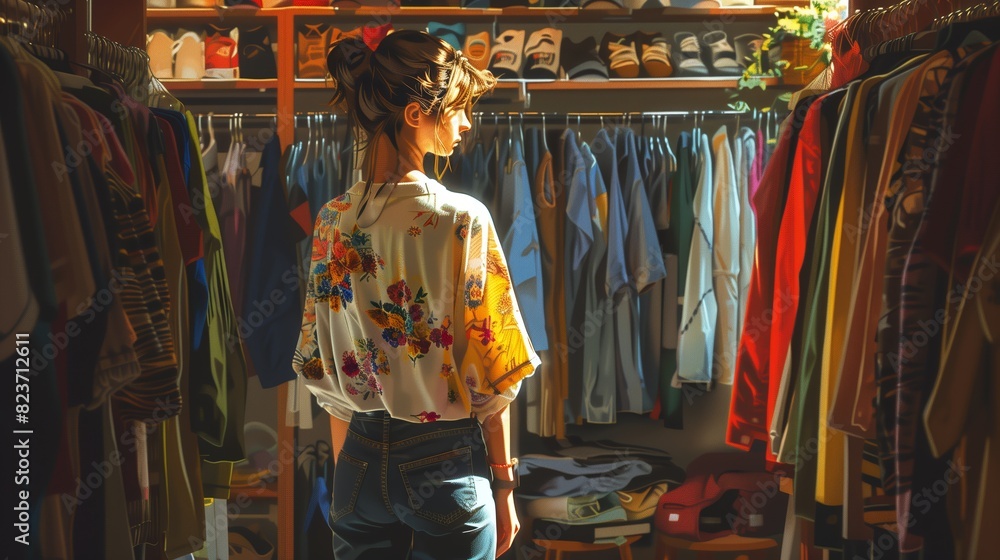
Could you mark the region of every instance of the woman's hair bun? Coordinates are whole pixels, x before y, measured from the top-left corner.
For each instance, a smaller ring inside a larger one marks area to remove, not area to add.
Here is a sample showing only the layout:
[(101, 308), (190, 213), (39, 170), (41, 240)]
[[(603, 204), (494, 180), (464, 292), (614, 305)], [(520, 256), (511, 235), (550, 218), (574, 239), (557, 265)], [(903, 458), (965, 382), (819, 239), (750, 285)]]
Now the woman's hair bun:
[(370, 71), (371, 60), (374, 53), (363, 40), (363, 36), (359, 29), (352, 32), (342, 34), (331, 46), (327, 55), (327, 66), (331, 76), (334, 94), (331, 104), (338, 108), (345, 110), (351, 110), (350, 106), (344, 106), (354, 95), (358, 78)]

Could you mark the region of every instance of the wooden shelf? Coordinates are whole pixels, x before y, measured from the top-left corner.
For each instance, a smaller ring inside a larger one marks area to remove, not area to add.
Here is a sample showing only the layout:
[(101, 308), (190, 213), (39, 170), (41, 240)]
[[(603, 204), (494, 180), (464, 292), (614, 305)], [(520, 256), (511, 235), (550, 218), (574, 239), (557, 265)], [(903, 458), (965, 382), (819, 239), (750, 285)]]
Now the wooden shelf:
[(273, 499), (277, 499), (278, 493), (275, 489), (266, 487), (237, 487), (231, 487), (231, 493), (234, 497), (240, 495), (244, 495), (250, 498)]
[(295, 84), (295, 90), (304, 89), (326, 89), (330, 87), (330, 82), (326, 80), (321, 80), (311, 79), (307, 80), (301, 79), (296, 79)]
[[(295, 79), (295, 89), (298, 90), (323, 89), (327, 89), (331, 87), (330, 82), (326, 80), (307, 79)], [(517, 89), (519, 86), (519, 82), (513, 81), (504, 81), (502, 82), (498, 82), (497, 89)]]
[(238, 90), (276, 90), (278, 86), (278, 79), (248, 79), (226, 80), (193, 80), (171, 79), (160, 80), (169, 91)]
[[(581, 81), (565, 80), (530, 82), (527, 83), (528, 91), (581, 91), (614, 90), (683, 89), (714, 89), (737, 88), (738, 77), (672, 78), (659, 79), (649, 78), (625, 79), (613, 79), (606, 81)], [(775, 78), (769, 78), (764, 80), (768, 86), (778, 85), (779, 81)]]
[[(528, 92), (545, 91), (577, 91), (675, 89), (724, 89), (737, 87), (737, 78), (721, 77), (706, 77), (704, 78), (675, 78), (653, 79), (648, 78), (626, 79), (613, 79), (606, 81), (575, 81), (571, 80), (539, 81), (525, 80)], [(315, 80), (296, 80), (295, 89), (325, 89), (329, 87), (328, 82)], [(521, 80), (502, 80), (497, 83), (497, 90), (517, 90), (521, 84)], [(774, 78), (765, 78), (764, 81), (768, 87), (781, 85), (780, 79)]]
[(509, 19), (518, 20), (543, 20), (558, 23), (565, 18), (581, 22), (620, 21), (652, 22), (695, 21), (710, 18), (732, 18), (755, 19), (773, 15), (777, 6), (770, 5), (699, 9), (691, 9), (671, 7), (655, 9), (623, 9), (534, 8), (522, 7), (494, 8), (424, 7), (387, 8), (383, 7), (361, 7), (354, 9), (341, 9), (334, 7), (285, 7), (256, 9), (232, 8), (150, 8), (146, 10), (147, 22), (164, 22), (184, 20), (204, 20), (262, 18), (276, 18), (284, 14), (299, 17), (385, 18), (475, 20)]
[(147, 22), (161, 21), (194, 20), (244, 19), (274, 17), (278, 15), (278, 9), (220, 8), (147, 8), (146, 13)]

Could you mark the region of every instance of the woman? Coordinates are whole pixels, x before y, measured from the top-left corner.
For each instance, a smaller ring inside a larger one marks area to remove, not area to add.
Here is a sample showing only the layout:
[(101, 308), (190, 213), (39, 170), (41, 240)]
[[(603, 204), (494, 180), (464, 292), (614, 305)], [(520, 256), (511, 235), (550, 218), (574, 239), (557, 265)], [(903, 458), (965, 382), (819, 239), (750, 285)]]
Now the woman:
[(337, 559), (457, 559), (491, 559), (508, 550), (519, 527), (512, 496), (516, 466), (509, 449), (508, 408), (523, 380), (539, 365), (518, 309), (506, 263), (490, 213), (477, 199), (450, 191), (422, 171), (425, 154), (448, 157), (470, 127), (471, 107), (497, 83), (491, 73), (477, 70), (460, 51), (427, 33), (403, 30), (380, 38), (369, 34), (337, 42), (327, 57), (334, 83), (334, 106), (348, 114), (364, 147), (364, 180), (322, 208), (316, 223), (302, 330), (294, 364), (319, 403), (333, 415), (332, 441), (336, 463), (330, 519)]

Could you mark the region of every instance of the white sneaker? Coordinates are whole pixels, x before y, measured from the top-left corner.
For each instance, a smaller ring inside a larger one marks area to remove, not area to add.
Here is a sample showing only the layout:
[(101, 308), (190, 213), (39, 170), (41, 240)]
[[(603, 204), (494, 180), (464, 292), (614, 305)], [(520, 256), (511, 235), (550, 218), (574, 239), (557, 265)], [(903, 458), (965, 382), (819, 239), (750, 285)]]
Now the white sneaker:
[(205, 66), (204, 43), (200, 35), (192, 31), (182, 33), (174, 42), (172, 50), (175, 62), (174, 67), (174, 77), (180, 79), (189, 79), (198, 80), (205, 76)]
[(156, 30), (147, 35), (146, 50), (149, 57), (149, 67), (154, 77), (158, 79), (169, 79), (174, 77), (173, 60), (173, 49), (174, 41), (164, 30)]

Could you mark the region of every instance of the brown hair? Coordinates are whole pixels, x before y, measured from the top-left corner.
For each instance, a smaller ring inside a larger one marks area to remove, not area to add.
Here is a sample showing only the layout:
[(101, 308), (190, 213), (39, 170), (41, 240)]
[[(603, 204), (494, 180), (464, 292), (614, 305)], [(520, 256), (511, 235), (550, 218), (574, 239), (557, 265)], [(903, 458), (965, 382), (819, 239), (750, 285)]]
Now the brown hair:
[[(327, 57), (327, 64), (332, 77), (334, 94), (330, 104), (338, 110), (346, 112), (355, 132), (357, 150), (374, 145), (383, 134), (397, 150), (397, 136), (404, 123), (404, 108), (411, 102), (417, 102), (424, 114), (441, 116), (443, 109), (461, 107), (469, 113), (475, 101), (495, 87), (497, 79), (490, 72), (476, 69), (463, 54), (441, 39), (422, 31), (398, 30), (387, 35), (373, 51), (366, 46), (360, 33), (349, 35), (334, 43)], [(371, 187), (376, 154), (366, 148), (364, 164), (369, 173), (366, 187)]]

